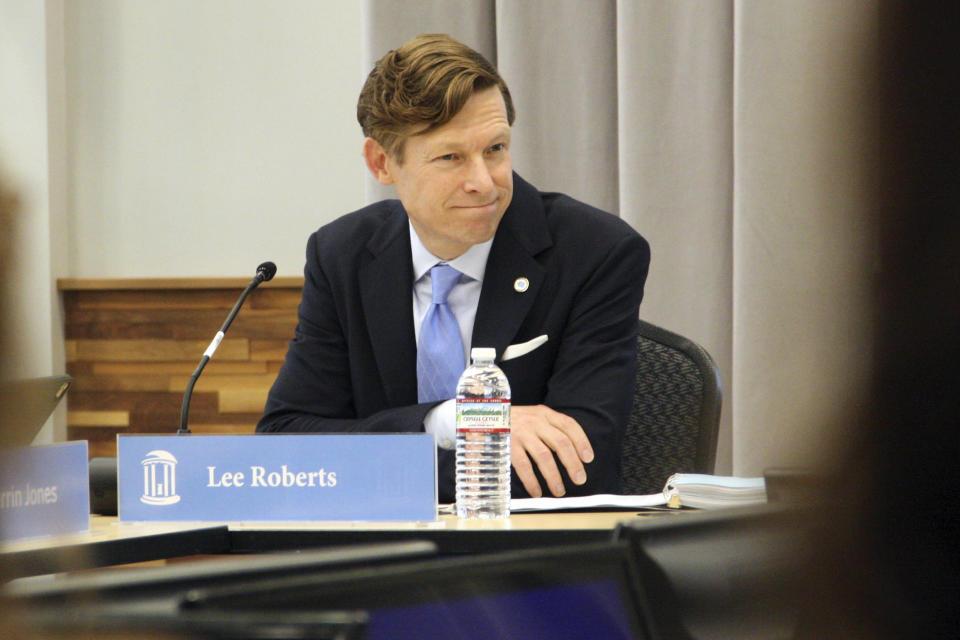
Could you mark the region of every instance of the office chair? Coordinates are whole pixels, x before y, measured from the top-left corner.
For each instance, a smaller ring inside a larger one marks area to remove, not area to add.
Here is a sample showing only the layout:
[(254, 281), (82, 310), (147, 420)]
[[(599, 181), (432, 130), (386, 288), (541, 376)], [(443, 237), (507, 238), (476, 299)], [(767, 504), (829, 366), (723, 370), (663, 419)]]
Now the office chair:
[(641, 320), (640, 324), (633, 406), (622, 445), (621, 464), (621, 494), (649, 494), (661, 491), (668, 477), (676, 472), (713, 473), (720, 416), (722, 390), (719, 372), (709, 353), (700, 346), (681, 336)]

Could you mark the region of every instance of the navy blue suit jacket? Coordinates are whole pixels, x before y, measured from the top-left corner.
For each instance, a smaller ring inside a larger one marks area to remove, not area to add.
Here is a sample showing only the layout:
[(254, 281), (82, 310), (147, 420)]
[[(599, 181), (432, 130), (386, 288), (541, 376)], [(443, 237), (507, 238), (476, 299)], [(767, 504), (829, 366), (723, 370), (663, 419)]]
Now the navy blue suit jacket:
[[(514, 173), (514, 196), (500, 223), (490, 251), (475, 320), (471, 345), (496, 348), (499, 357), (507, 346), (548, 334), (549, 341), (526, 355), (499, 364), (508, 377), (514, 405), (544, 404), (579, 421), (596, 452), (594, 461), (586, 466), (588, 483), (576, 487), (562, 470), (568, 496), (618, 491), (620, 446), (632, 401), (638, 312), (650, 258), (648, 243), (621, 219), (557, 193), (541, 193)], [(413, 273), (407, 216), (399, 200), (386, 200), (353, 212), (319, 229), (309, 238), (299, 322), (285, 361), (270, 392), (257, 432), (422, 432), (425, 414), (437, 403), (418, 404), (414, 323), (412, 315)], [(453, 451), (438, 450), (440, 502), (451, 502), (454, 496)], [(514, 473), (512, 490), (515, 498), (528, 495)], [(524, 276), (531, 283), (525, 292), (515, 291), (514, 282)]]

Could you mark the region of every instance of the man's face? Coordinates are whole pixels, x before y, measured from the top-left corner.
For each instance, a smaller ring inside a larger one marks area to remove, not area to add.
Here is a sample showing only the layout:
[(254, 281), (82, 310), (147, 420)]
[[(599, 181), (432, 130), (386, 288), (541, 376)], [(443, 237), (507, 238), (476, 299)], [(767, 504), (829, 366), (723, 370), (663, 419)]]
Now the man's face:
[(509, 146), (511, 133), (502, 96), (498, 88), (492, 87), (473, 94), (458, 114), (446, 124), (424, 134), (410, 136), (404, 141), (403, 164), (388, 156), (382, 158), (382, 171), (373, 171), (384, 184), (394, 184), (413, 226), (424, 245), (438, 257), (449, 260), (461, 255), (471, 246), (491, 239), (512, 197), (512, 165)]

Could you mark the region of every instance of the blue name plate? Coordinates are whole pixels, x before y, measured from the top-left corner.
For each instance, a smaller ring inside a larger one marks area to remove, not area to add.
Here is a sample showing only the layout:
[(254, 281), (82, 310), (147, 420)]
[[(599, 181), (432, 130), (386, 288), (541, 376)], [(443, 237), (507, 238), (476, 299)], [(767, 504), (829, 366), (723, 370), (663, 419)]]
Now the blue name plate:
[(376, 521), (432, 521), (436, 519), (436, 449), (432, 434), (404, 434), (212, 435), (118, 436), (118, 517), (124, 521), (334, 521), (353, 520)]
[(86, 440), (0, 451), (0, 539), (5, 541), (26, 538), (88, 531), (90, 507), (87, 444)]

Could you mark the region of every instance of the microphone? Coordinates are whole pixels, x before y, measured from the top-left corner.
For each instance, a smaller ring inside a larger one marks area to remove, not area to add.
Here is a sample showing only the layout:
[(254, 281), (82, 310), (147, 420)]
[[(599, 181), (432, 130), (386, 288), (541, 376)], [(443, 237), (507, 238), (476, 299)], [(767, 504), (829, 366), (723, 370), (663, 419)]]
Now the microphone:
[(255, 280), (260, 281), (257, 283), (269, 281), (276, 275), (277, 268), (276, 264), (270, 261), (259, 264), (256, 271)]
[(262, 262), (257, 268), (255, 275), (242, 293), (221, 327), (204, 353), (196, 369), (191, 376), (186, 388), (181, 409), (180, 424), (177, 434), (182, 435), (191, 433), (188, 427), (188, 416), (190, 402), (194, 386), (206, 365), (212, 357), (219, 346), (227, 331), (248, 295), (261, 283), (271, 280), (277, 272), (277, 266), (272, 261)]

